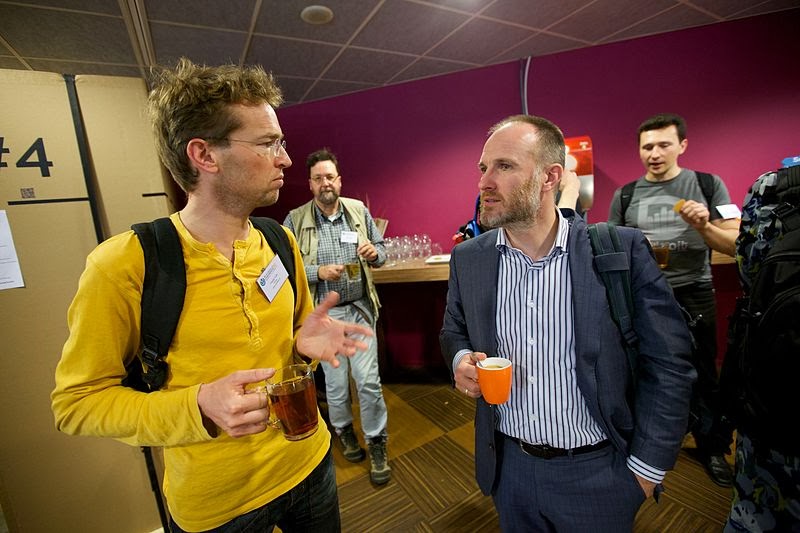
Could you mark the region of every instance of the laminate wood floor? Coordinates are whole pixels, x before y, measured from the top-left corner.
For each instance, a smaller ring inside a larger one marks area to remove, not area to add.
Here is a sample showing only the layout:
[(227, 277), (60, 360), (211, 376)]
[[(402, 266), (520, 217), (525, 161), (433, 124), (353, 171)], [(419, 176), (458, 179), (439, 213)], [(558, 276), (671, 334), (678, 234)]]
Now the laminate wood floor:
[[(354, 464), (345, 460), (337, 443), (333, 443), (343, 531), (347, 533), (388, 532), (499, 532), (499, 524), (491, 499), (482, 495), (474, 479), (474, 400), (456, 392), (447, 384), (384, 384), (384, 395), (389, 413), (389, 463), (392, 468), (392, 480), (384, 486), (373, 486), (369, 479), (369, 460)], [(707, 476), (701, 464), (682, 451), (675, 469), (668, 473), (664, 483), (666, 490), (657, 505), (651, 498), (644, 504), (637, 517), (634, 531), (638, 533), (689, 532), (720, 532), (729, 511), (731, 490), (718, 487)], [(360, 441), (364, 446), (358, 419), (354, 423)], [(684, 447), (693, 447), (692, 437), (687, 437)], [(353, 412), (358, 417), (357, 406)]]

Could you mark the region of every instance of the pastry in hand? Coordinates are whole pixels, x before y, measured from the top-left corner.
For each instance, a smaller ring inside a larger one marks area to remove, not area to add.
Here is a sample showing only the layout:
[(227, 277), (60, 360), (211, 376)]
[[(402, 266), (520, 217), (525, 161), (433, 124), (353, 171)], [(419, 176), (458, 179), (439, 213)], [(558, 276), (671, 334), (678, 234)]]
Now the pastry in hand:
[(686, 201), (685, 199), (679, 199), (675, 204), (673, 207), (673, 211), (677, 214), (679, 214), (682, 208)]

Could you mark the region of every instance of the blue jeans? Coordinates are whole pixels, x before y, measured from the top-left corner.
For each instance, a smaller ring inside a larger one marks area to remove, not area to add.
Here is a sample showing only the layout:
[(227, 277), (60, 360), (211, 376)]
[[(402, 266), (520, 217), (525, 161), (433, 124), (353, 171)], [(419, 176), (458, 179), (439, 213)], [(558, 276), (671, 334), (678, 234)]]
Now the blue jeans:
[[(377, 342), (375, 336), (363, 339), (369, 345), (366, 350), (358, 352), (351, 357), (337, 356), (340, 364), (337, 369), (325, 362), (321, 363), (325, 376), (328, 411), (331, 424), (339, 430), (353, 423), (349, 376), (355, 381), (360, 406), (361, 424), (366, 439), (386, 435), (387, 408), (383, 397), (378, 365)], [(355, 305), (351, 304), (332, 308), (328, 315), (336, 319), (368, 326), (374, 330), (373, 318)], [(365, 299), (358, 304), (365, 309), (369, 301)]]
[[(263, 506), (238, 517), (210, 531), (216, 533), (271, 533), (276, 525), (285, 533), (295, 532), (336, 533), (341, 532), (338, 498), (333, 460), (330, 448), (325, 458), (301, 483), (279, 497)], [(185, 533), (172, 519), (170, 525), (172, 533)]]

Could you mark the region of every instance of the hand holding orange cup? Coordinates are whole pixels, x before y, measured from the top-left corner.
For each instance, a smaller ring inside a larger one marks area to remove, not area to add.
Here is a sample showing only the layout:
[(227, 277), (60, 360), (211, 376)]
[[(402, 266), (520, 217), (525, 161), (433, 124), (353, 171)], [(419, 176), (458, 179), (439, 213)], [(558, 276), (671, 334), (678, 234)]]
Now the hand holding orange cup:
[(511, 360), (498, 357), (490, 357), (477, 362), (476, 366), (478, 375), (478, 382), (482, 394), (486, 402), (492, 404), (501, 404), (507, 402), (510, 396), (512, 377), (512, 369)]

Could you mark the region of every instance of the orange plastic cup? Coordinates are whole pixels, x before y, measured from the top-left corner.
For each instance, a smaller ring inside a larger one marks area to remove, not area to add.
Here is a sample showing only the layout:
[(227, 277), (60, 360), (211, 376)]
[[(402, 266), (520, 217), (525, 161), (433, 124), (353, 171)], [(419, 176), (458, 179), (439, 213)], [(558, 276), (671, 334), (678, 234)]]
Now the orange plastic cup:
[(478, 375), (478, 382), (482, 394), (486, 402), (492, 404), (502, 404), (508, 401), (510, 395), (512, 379), (512, 369), (511, 360), (498, 357), (491, 357), (478, 362), (476, 366)]

